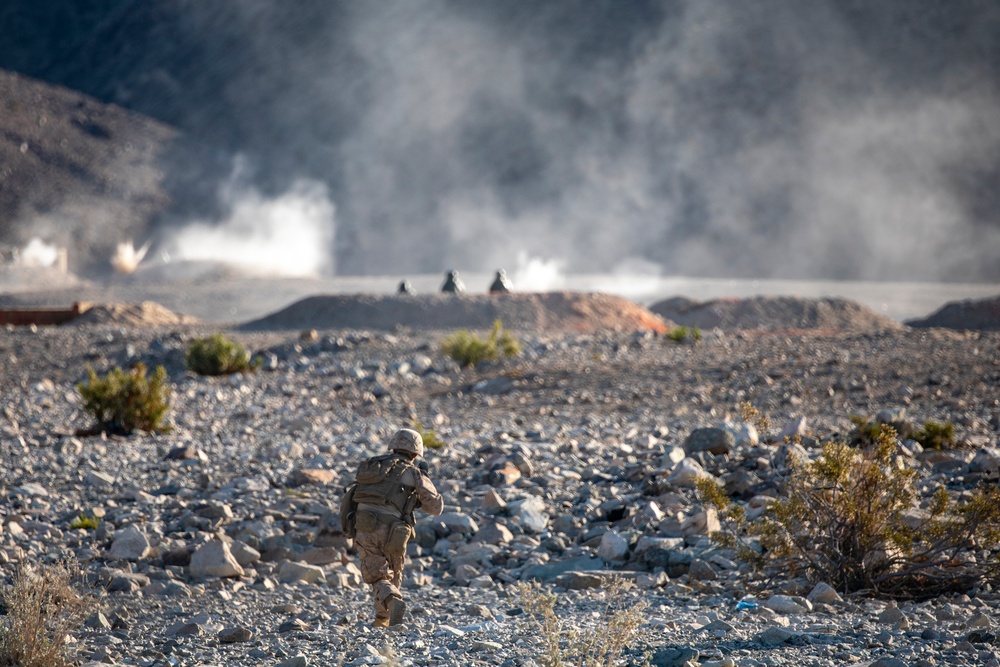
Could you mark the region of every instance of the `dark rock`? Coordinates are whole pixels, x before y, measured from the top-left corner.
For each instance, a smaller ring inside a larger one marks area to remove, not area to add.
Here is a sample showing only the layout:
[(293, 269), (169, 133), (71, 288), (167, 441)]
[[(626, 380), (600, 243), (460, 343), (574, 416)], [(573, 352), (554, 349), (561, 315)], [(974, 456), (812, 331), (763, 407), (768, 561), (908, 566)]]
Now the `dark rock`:
[(217, 637), (220, 643), (240, 643), (250, 641), (253, 637), (253, 632), (248, 628), (240, 626), (234, 626), (225, 628), (218, 633)]
[(311, 628), (304, 620), (296, 618), (282, 622), (279, 626), (278, 633), (284, 633), (294, 631), (305, 631)]
[(690, 453), (703, 452), (709, 452), (714, 455), (728, 454), (735, 446), (735, 437), (729, 430), (713, 427), (693, 429), (684, 442), (684, 450)]
[(666, 647), (658, 650), (653, 654), (650, 664), (654, 667), (680, 667), (688, 663), (697, 663), (700, 656), (700, 652), (694, 648), (676, 647)]
[(177, 566), (186, 567), (190, 565), (191, 559), (194, 549), (193, 547), (185, 547), (183, 548), (170, 551), (163, 554), (162, 559), (162, 563), (164, 567), (171, 566)]
[(525, 568), (521, 576), (522, 580), (538, 579), (544, 581), (549, 581), (564, 573), (571, 571), (589, 571), (605, 569), (603, 561), (599, 558), (593, 558), (586, 555), (574, 558), (554, 561)]

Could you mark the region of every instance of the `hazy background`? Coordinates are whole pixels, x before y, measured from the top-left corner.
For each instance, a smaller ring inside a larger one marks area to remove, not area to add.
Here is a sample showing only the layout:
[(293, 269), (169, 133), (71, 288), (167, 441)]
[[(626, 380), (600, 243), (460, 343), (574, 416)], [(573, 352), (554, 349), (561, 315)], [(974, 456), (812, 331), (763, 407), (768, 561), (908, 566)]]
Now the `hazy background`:
[[(167, 205), (110, 229), (152, 245), (148, 260), (242, 258), (258, 268), (286, 274), (441, 275), (448, 268), (484, 273), (502, 267), (523, 277), (570, 273), (797, 279), (1000, 282), (1000, 4), (993, 0), (429, 0), (374, 2), (319, 0), (6, 0), (0, 8), (0, 68), (71, 88), (173, 126), (181, 137), (157, 158)], [(84, 244), (72, 230), (81, 218), (38, 211), (24, 206), (0, 219), (0, 241)], [(50, 207), (73, 206), (72, 191)], [(100, 267), (100, 257), (80, 269)]]

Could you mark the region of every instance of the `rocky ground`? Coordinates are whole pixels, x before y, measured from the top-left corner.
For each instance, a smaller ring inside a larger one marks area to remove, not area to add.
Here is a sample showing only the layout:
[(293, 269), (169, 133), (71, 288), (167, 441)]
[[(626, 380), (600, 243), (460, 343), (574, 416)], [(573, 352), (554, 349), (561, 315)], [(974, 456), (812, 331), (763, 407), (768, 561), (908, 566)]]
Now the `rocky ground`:
[[(903, 328), (864, 332), (706, 330), (699, 343), (676, 343), (650, 332), (526, 334), (519, 358), (462, 370), (438, 351), (445, 331), (283, 330), (227, 332), (263, 356), (263, 369), (253, 374), (210, 379), (185, 372), (182, 358), (188, 341), (217, 329), (187, 324), (153, 327), (96, 324), (0, 330), (0, 456), (0, 559), (7, 580), (18, 566), (76, 556), (96, 598), (95, 613), (72, 641), (80, 660), (126, 665), (533, 665), (542, 658), (542, 636), (529, 622), (515, 583), (534, 579), (559, 596), (556, 612), (566, 625), (586, 633), (601, 628), (602, 580), (615, 571), (637, 584), (614, 604), (650, 603), (638, 633), (624, 651), (623, 664), (780, 665), (997, 665), (994, 630), (1000, 601), (989, 585), (963, 595), (892, 606), (883, 601), (842, 597), (800, 580), (754, 583), (732, 554), (713, 545), (706, 534), (714, 519), (696, 500), (689, 473), (700, 468), (723, 481), (743, 483), (741, 502), (775, 475), (782, 431), (804, 434), (806, 444), (850, 430), (850, 416), (904, 410), (908, 419), (952, 421), (964, 446), (944, 454), (911, 448), (906, 462), (923, 476), (968, 486), (995, 472), (998, 462), (1000, 333)], [(426, 457), (447, 504), (443, 517), (420, 519), (404, 582), (411, 610), (406, 625), (386, 631), (369, 628), (372, 611), (349, 544), (335, 529), (319, 531), (361, 458), (383, 451), (389, 434), (417, 419), (447, 444)], [(100, 371), (138, 361), (167, 367), (173, 387), (170, 434), (94, 437), (74, 435), (89, 424), (75, 389), (88, 364)], [(722, 455), (696, 451), (687, 437), (697, 428), (722, 426), (735, 435)], [(773, 420), (772, 438), (758, 437), (739, 420), (741, 402), (750, 402)], [(96, 531), (72, 527), (80, 516), (100, 518)]]

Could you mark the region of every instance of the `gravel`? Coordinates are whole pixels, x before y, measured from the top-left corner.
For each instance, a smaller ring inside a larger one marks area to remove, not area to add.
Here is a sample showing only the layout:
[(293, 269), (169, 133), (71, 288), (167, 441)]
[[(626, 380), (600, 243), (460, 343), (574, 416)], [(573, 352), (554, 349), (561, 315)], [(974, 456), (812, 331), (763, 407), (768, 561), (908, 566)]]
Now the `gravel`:
[[(69, 554), (77, 558), (99, 606), (71, 645), (82, 662), (144, 666), (248, 664), (283, 665), (531, 665), (540, 663), (543, 645), (513, 587), (530, 578), (558, 595), (557, 614), (569, 628), (597, 632), (607, 600), (599, 585), (614, 572), (637, 584), (613, 604), (650, 604), (637, 634), (624, 650), (623, 664), (681, 665), (994, 664), (998, 599), (991, 587), (910, 604), (843, 596), (793, 577), (755, 585), (742, 565), (706, 537), (712, 523), (681, 473), (695, 468), (722, 477), (752, 460), (771, 467), (782, 452), (741, 423), (738, 404), (748, 401), (772, 418), (775, 434), (787, 428), (805, 434), (805, 446), (851, 428), (850, 417), (888, 410), (912, 420), (952, 421), (964, 446), (932, 460), (915, 452), (909, 462), (922, 476), (947, 475), (951, 484), (977, 484), (994, 472), (987, 463), (998, 458), (1000, 335), (931, 329), (822, 334), (707, 331), (699, 344), (677, 344), (650, 332), (523, 335), (524, 353), (515, 359), (462, 370), (438, 351), (445, 331), (283, 330), (226, 332), (262, 356), (265, 371), (210, 379), (185, 372), (182, 355), (191, 339), (215, 331), (205, 326), (134, 327), (102, 324), (59, 328), (8, 328), (0, 333), (1, 556), (7, 580), (19, 564), (48, 562)], [(407, 624), (387, 630), (369, 628), (372, 611), (351, 547), (329, 516), (360, 459), (383, 450), (390, 433), (417, 420), (447, 444), (426, 457), (446, 502), (447, 521), (421, 517), (403, 583), (410, 603)], [(99, 372), (138, 361), (166, 367), (173, 385), (172, 432), (84, 438), (74, 432), (90, 425), (75, 389), (89, 364)], [(79, 516), (101, 517), (96, 531), (70, 527)]]

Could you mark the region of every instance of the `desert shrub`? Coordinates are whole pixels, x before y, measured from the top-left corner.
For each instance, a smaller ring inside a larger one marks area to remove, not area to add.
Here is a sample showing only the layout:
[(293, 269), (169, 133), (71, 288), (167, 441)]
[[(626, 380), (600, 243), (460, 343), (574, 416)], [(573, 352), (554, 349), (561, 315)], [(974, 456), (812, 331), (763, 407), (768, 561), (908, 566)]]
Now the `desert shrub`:
[(769, 417), (749, 402), (742, 402), (739, 407), (743, 421), (753, 425), (761, 437), (765, 436), (771, 429), (771, 422)]
[(151, 377), (147, 377), (145, 364), (138, 363), (129, 372), (117, 366), (103, 376), (98, 376), (93, 369), (88, 367), (88, 381), (77, 384), (77, 389), (84, 402), (84, 409), (95, 417), (97, 424), (96, 430), (119, 434), (128, 434), (137, 429), (149, 432), (165, 432), (171, 429), (163, 422), (170, 406), (171, 389), (163, 366), (158, 366)]
[(702, 340), (702, 333), (698, 327), (676, 326), (666, 334), (667, 339), (676, 343), (697, 342)]
[(911, 435), (912, 439), (918, 441), (924, 448), (938, 450), (952, 448), (956, 445), (954, 424), (947, 422), (926, 421), (921, 429), (916, 431)]
[(514, 592), (542, 641), (544, 654), (537, 657), (538, 663), (544, 667), (560, 667), (572, 665), (580, 667), (608, 667), (617, 664), (623, 652), (638, 635), (649, 604), (645, 600), (627, 601), (625, 594), (632, 584), (620, 577), (614, 577), (606, 583), (604, 593), (605, 603), (594, 627), (568, 626), (556, 613), (557, 595), (544, 591), (538, 582), (520, 582), (515, 585)]
[(185, 354), (185, 364), (188, 369), (200, 375), (212, 376), (225, 375), (251, 371), (256, 367), (252, 362), (250, 353), (241, 343), (231, 340), (220, 333), (216, 333), (209, 337), (196, 339), (190, 343)]
[(95, 530), (99, 527), (100, 519), (95, 516), (88, 516), (81, 514), (72, 520), (69, 526), (70, 529), (77, 530), (81, 529), (86, 530)]
[(864, 417), (859, 415), (852, 415), (850, 419), (853, 425), (853, 427), (848, 436), (852, 445), (866, 447), (873, 445), (881, 437), (882, 425), (868, 420)]
[(500, 319), (496, 320), (488, 337), (484, 339), (467, 330), (460, 330), (449, 336), (442, 343), (442, 352), (457, 362), (463, 367), (474, 366), (484, 361), (495, 361), (501, 358), (507, 358), (517, 356), (521, 349), (520, 344), (513, 335), (503, 329)]
[(3, 601), (7, 609), (6, 617), (0, 627), (0, 667), (68, 667), (76, 663), (68, 654), (64, 638), (78, 631), (91, 608), (91, 601), (78, 593), (70, 584), (76, 567), (68, 563), (58, 563), (41, 567), (34, 571), (23, 566), (13, 576), (13, 586), (3, 592)]
[(715, 539), (736, 549), (739, 556), (755, 564), (786, 573), (802, 573), (815, 581), (825, 581), (844, 593), (863, 592), (893, 598), (929, 598), (943, 593), (967, 591), (984, 581), (995, 585), (1000, 578), (1000, 564), (994, 556), (984, 557), (981, 552), (995, 548), (1000, 540), (1000, 490), (992, 486), (976, 490), (962, 500), (941, 486), (932, 497), (918, 498), (914, 485), (915, 471), (899, 466), (895, 460), (896, 432), (884, 424), (872, 446), (862, 450), (840, 442), (827, 442), (818, 457), (811, 462), (793, 461), (786, 485), (786, 495), (776, 500), (759, 520), (747, 522), (745, 513), (711, 482), (701, 482), (698, 487), (703, 501), (718, 507), (727, 527)]
[(433, 429), (425, 429), (422, 424), (418, 419), (414, 419), (412, 423), (412, 428), (420, 434), (422, 438), (424, 446), (427, 448), (436, 450), (444, 447), (447, 444), (437, 436)]

